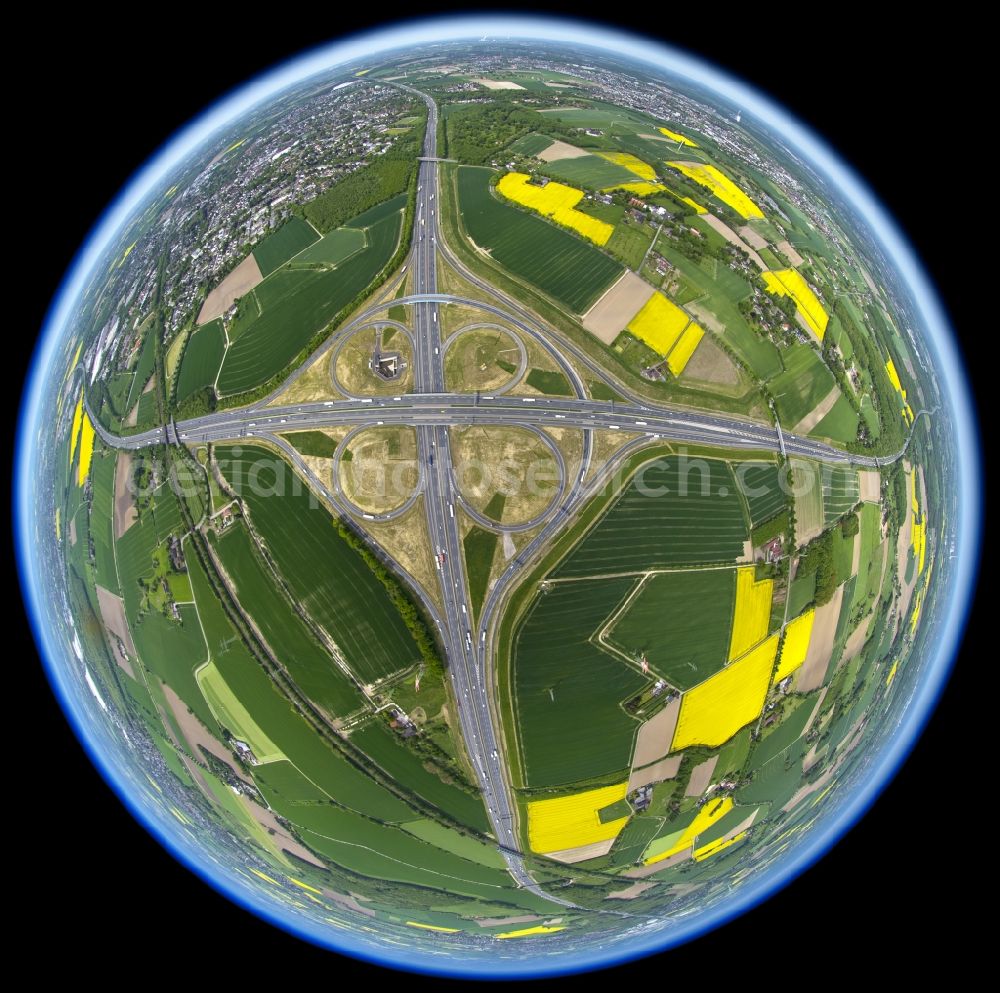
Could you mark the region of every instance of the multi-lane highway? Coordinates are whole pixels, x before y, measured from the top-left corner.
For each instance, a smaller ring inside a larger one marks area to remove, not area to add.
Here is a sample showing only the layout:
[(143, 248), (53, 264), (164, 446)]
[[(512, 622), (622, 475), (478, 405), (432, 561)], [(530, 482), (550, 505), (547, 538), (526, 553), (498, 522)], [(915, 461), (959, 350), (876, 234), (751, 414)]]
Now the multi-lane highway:
[[(629, 390), (571, 341), (540, 324), (536, 317), (463, 266), (442, 240), (436, 154), (437, 108), (431, 99), (413, 89), (428, 104), (428, 124), (419, 170), (410, 257), (411, 294), (369, 307), (317, 351), (339, 350), (352, 333), (373, 323), (392, 323), (378, 317), (391, 305), (408, 304), (412, 313), (413, 391), (393, 397), (354, 397), (344, 400), (286, 405), (275, 404), (285, 386), (253, 406), (218, 412), (126, 437), (112, 436), (92, 417), (102, 439), (112, 446), (135, 450), (163, 442), (183, 444), (261, 439), (277, 445), (339, 512), (359, 516), (335, 481), (319, 480), (281, 435), (289, 431), (345, 425), (403, 424), (416, 426), (420, 469), (418, 490), (392, 513), (360, 516), (373, 520), (398, 516), (422, 497), (440, 588), (437, 604), (417, 590), (439, 632), (454, 690), (463, 738), (499, 845), (516, 882), (558, 903), (565, 902), (542, 892), (526, 870), (520, 857), (516, 808), (506, 774), (490, 668), (493, 633), (505, 599), (526, 563), (532, 562), (628, 452), (659, 439), (745, 451), (777, 451), (821, 460), (875, 466), (900, 458), (902, 452), (883, 458), (857, 455), (750, 420), (655, 405)], [(500, 424), (583, 429), (583, 455), (579, 464), (567, 467), (557, 449), (553, 459), (558, 479), (555, 498), (529, 526), (541, 526), (539, 532), (511, 561), (489, 593), (476, 626), (469, 606), (457, 507), (462, 506), (448, 435), (451, 426)], [(574, 397), (510, 396), (501, 392), (480, 394), (446, 393), (441, 308), (455, 304), (471, 305), (512, 325), (551, 356), (572, 386)], [(600, 473), (590, 473), (592, 430), (626, 431), (634, 437)], [(438, 260), (455, 269), (482, 294), (482, 299), (471, 300), (437, 292)], [(578, 368), (613, 386), (626, 402), (588, 400)]]

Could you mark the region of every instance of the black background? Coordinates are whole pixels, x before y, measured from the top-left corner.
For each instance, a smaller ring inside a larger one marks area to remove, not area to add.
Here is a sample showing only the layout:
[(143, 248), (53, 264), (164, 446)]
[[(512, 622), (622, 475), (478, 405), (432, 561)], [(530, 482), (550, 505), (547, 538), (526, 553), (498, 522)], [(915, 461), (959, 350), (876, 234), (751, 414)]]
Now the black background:
[[(132, 173), (173, 131), (248, 77), (307, 47), (378, 21), (328, 5), (269, 10), (266, 22), (240, 25), (237, 6), (215, 13), (158, 6), (147, 10), (158, 22), (151, 28), (62, 18), (55, 36), (39, 12), (27, 37), (38, 67), (8, 107), (13, 131), (7, 154), (7, 219), (24, 214), (27, 248), (8, 275), (7, 300), (16, 297), (27, 311), (3, 336), (15, 383), (27, 366), (35, 335), (63, 272), (101, 212)], [(719, 64), (763, 90), (819, 132), (870, 184), (912, 240), (943, 296), (964, 347), (971, 351), (988, 287), (971, 300), (966, 280), (976, 211), (985, 206), (974, 186), (960, 183), (967, 210), (950, 204), (939, 162), (976, 153), (964, 140), (979, 125), (989, 134), (991, 113), (981, 124), (971, 69), (983, 52), (974, 32), (947, 18), (907, 21), (905, 45), (895, 34), (899, 23), (875, 19), (864, 9), (830, 4), (815, 28), (776, 12), (783, 27), (770, 29), (764, 8), (742, 5), (716, 18), (708, 8), (665, 5), (616, 25), (669, 41)], [(172, 860), (128, 815), (85, 758), (46, 686), (23, 615), (14, 599), (9, 610), (22, 642), (10, 657), (29, 685), (32, 770), (5, 797), (9, 819), (20, 825), (15, 855), (31, 876), (25, 887), (6, 889), (27, 929), (59, 934), (48, 969), (77, 968), (85, 962), (141, 982), (184, 977), (189, 956), (215, 954), (219, 978), (234, 968), (261, 980), (274, 969), (287, 982), (380, 982), (387, 973), (299, 942), (232, 905)], [(972, 942), (965, 929), (963, 840), (989, 838), (988, 826), (951, 821), (974, 789), (955, 742), (967, 738), (968, 670), (977, 660), (975, 615), (955, 676), (910, 760), (861, 823), (820, 863), (752, 913), (682, 948), (620, 968), (615, 978), (628, 982), (694, 975), (799, 983), (819, 964), (818, 979), (852, 981), (855, 956), (874, 957), (894, 971), (904, 962), (963, 955)], [(971, 354), (973, 379), (984, 364)]]

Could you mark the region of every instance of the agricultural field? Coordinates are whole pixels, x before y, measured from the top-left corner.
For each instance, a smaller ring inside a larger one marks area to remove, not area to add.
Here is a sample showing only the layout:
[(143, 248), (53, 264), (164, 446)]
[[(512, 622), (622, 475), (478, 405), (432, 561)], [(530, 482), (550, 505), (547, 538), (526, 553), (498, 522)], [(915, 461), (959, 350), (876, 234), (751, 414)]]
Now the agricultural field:
[(335, 453), (338, 444), (337, 440), (325, 432), (316, 430), (314, 431), (298, 431), (289, 433), (282, 436), (301, 454), (312, 457), (330, 459)]
[[(420, 653), (386, 593), (359, 555), (339, 536), (326, 509), (318, 505), (286, 462), (265, 450), (252, 447), (234, 448), (219, 446), (216, 455), (230, 485), (241, 495), (250, 512), (253, 525), (296, 601), (336, 645), (350, 671), (362, 682), (372, 682), (415, 663)], [(252, 478), (257, 485), (247, 485)]]
[(769, 291), (784, 296), (791, 296), (794, 301), (803, 320), (819, 341), (823, 341), (829, 321), (829, 317), (821, 302), (807, 282), (795, 268), (776, 271), (765, 271), (762, 275)]
[(613, 226), (592, 216), (574, 209), (583, 197), (583, 191), (552, 181), (543, 186), (533, 184), (529, 175), (521, 173), (505, 173), (496, 184), (497, 193), (515, 203), (533, 210), (561, 225), (570, 228), (588, 240), (599, 246), (605, 245), (613, 233)]
[(503, 203), (490, 192), (489, 183), (492, 171), (484, 168), (460, 167), (457, 171), (457, 184), (462, 221), (468, 234), (479, 249), (488, 251), (493, 259), (516, 276), (523, 279), (575, 313), (582, 313), (621, 275), (622, 267), (594, 247), (538, 218)]
[(225, 573), (232, 582), (240, 604), (259, 630), (278, 661), (307, 696), (334, 716), (344, 716), (362, 707), (363, 700), (354, 683), (337, 665), (330, 652), (324, 648), (283, 591), (263, 560), (244, 525), (234, 523), (222, 537), (214, 540), (214, 546)]
[(592, 190), (611, 189), (637, 180), (636, 175), (627, 168), (596, 154), (585, 154), (578, 157), (569, 157), (547, 162), (544, 171), (562, 181)]
[(691, 319), (686, 313), (660, 293), (654, 293), (642, 308), (627, 325), (627, 329), (660, 355), (666, 357), (677, 343)]
[(770, 380), (769, 384), (781, 422), (790, 431), (818, 405), (836, 386), (834, 378), (817, 351), (808, 345), (796, 343), (781, 352), (784, 370)]
[(649, 576), (623, 613), (617, 617), (608, 635), (608, 642), (633, 659), (645, 657), (652, 672), (665, 678), (671, 685), (681, 689), (688, 689), (712, 675), (725, 665), (734, 611), (736, 585), (732, 568), (688, 570), (657, 573)]
[(747, 566), (738, 569), (736, 576), (736, 595), (732, 631), (728, 656), (728, 660), (732, 661), (741, 657), (764, 638), (768, 631), (773, 591), (773, 579), (755, 580), (755, 566)]
[(815, 610), (809, 610), (787, 623), (779, 658), (779, 663), (773, 678), (774, 683), (778, 683), (797, 669), (806, 659), (809, 647), (815, 614)]
[[(810, 431), (811, 435), (832, 440), (841, 444), (847, 444), (857, 440), (860, 417), (845, 396), (841, 394), (837, 398), (833, 406)], [(878, 418), (871, 404), (870, 398), (867, 394), (863, 397), (862, 410), (864, 410), (866, 400), (877, 429), (873, 433), (869, 427), (870, 433), (877, 437)]]
[(852, 467), (835, 465), (823, 465), (822, 470), (822, 486), (824, 517), (824, 527), (829, 527), (843, 516), (859, 502), (859, 490), (858, 471)]
[(673, 161), (666, 164), (706, 188), (719, 200), (745, 219), (764, 216), (760, 209), (732, 180), (716, 167), (698, 162)]
[(175, 392), (176, 403), (181, 404), (198, 391), (214, 384), (225, 352), (225, 336), (221, 320), (217, 319), (193, 331), (185, 346), (180, 364)]
[(554, 571), (561, 578), (641, 571), (683, 565), (732, 563), (738, 558), (749, 535), (741, 499), (728, 463), (719, 460), (670, 457), (646, 463), (599, 521)]
[(319, 239), (319, 235), (309, 223), (298, 217), (291, 217), (278, 229), (266, 237), (254, 248), (252, 253), (262, 275), (266, 277)]
[(675, 751), (694, 745), (717, 747), (729, 740), (736, 732), (759, 716), (762, 710), (771, 681), (772, 670), (778, 646), (778, 635), (773, 635), (729, 666), (682, 695), (680, 712), (671, 747)]
[(783, 487), (781, 475), (786, 471), (774, 463), (752, 463), (746, 462), (738, 465), (736, 475), (747, 501), (751, 522), (754, 527), (778, 515), (788, 507), (787, 485)]
[(640, 691), (648, 679), (588, 640), (604, 618), (611, 614), (633, 588), (634, 576), (554, 584), (549, 591), (539, 595), (517, 630), (511, 661), (512, 696), (523, 761), (525, 785), (532, 788), (553, 787), (626, 772), (629, 766), (637, 723), (625, 713), (619, 704)]
[(615, 839), (626, 824), (627, 816), (602, 822), (598, 813), (602, 810), (626, 798), (626, 782), (620, 784), (550, 799), (531, 801), (528, 805), (528, 834), (531, 851), (548, 853), (581, 847)]
[(235, 694), (215, 665), (209, 662), (197, 670), (196, 676), (198, 684), (219, 726), (227, 730), (236, 738), (243, 741), (251, 748), (258, 763), (263, 764), (282, 760), (286, 757), (257, 723), (250, 710)]
[(339, 265), (366, 246), (366, 239), (364, 231), (353, 227), (345, 227), (334, 229), (293, 258), (295, 268), (319, 264), (327, 266)]
[(473, 525), (463, 539), (463, 544), (471, 605), (474, 616), (478, 618), (479, 612), (484, 601), (499, 538), (497, 532), (485, 530), (477, 525)]
[(316, 268), (303, 269), (284, 267), (271, 274), (254, 290), (263, 311), (227, 350), (218, 379), (218, 388), (221, 394), (232, 394), (251, 389), (265, 382), (285, 367), (303, 347), (355, 298), (369, 286), (394, 253), (399, 238), (401, 214), (393, 212), (367, 229), (368, 245), (334, 269)]

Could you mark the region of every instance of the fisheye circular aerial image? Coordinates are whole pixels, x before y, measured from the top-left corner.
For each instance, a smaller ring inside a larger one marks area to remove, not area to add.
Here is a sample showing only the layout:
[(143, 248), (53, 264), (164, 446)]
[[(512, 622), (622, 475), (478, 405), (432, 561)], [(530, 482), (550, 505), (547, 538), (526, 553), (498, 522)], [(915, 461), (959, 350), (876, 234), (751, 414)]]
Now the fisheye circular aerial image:
[(399, 970), (477, 978), (543, 977), (609, 966), (676, 946), (748, 911), (800, 874), (849, 830), (903, 763), (940, 695), (958, 647), (975, 570), (980, 527), (979, 438), (953, 333), (914, 252), (860, 178), (801, 122), (720, 68), (636, 35), (566, 19), (483, 16), (406, 22), (318, 47), (246, 83), (171, 137), (107, 207), (53, 299), (24, 391), (17, 437), (14, 520), (23, 596), (50, 684), (83, 748), (132, 815), (180, 862), (241, 907), (311, 943)]

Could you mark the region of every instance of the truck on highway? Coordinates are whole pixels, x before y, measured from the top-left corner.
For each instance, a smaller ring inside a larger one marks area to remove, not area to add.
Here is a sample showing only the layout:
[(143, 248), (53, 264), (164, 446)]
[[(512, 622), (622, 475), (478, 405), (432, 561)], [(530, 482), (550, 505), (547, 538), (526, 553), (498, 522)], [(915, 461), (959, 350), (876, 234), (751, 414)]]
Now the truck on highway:
[(454, 519), (454, 507), (453, 503), (449, 503), (449, 509), (450, 517)]

